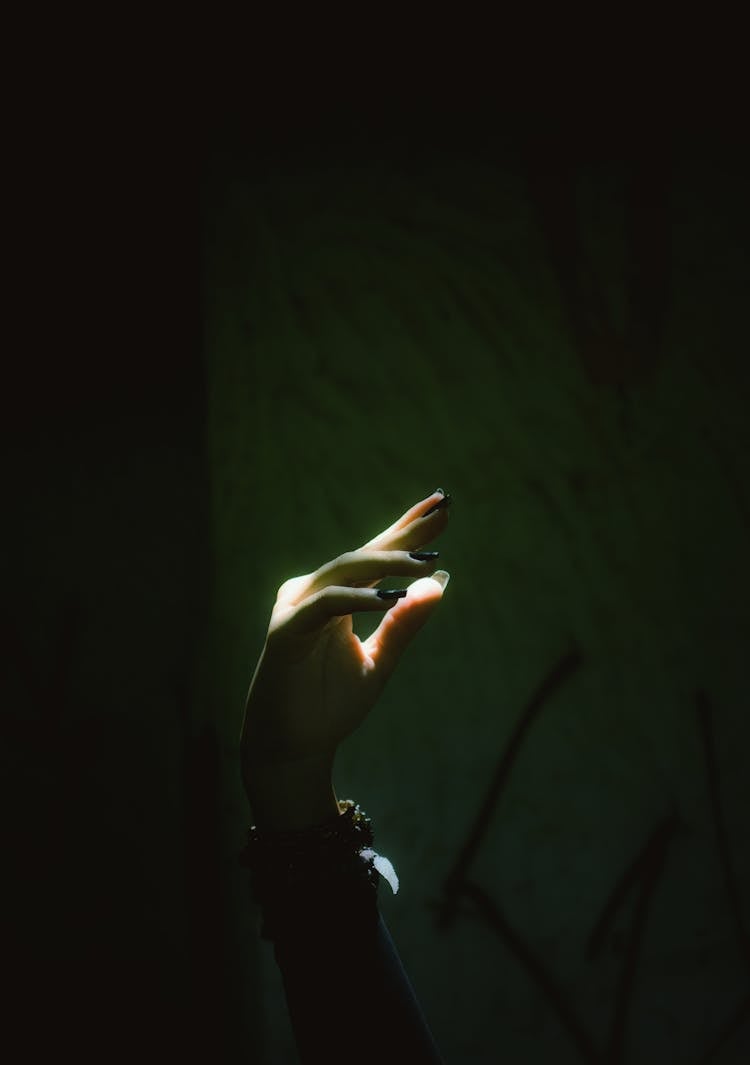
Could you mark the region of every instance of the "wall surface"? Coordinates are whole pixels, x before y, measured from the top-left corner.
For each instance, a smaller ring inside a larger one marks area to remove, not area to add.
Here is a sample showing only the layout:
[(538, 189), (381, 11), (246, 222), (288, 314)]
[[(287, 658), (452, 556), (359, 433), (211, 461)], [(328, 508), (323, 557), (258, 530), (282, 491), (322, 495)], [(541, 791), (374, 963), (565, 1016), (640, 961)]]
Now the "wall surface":
[[(363, 542), (438, 484), (454, 494), (451, 523), (438, 547), (452, 578), (438, 615), (410, 649), (371, 720), (339, 751), (336, 786), (365, 805), (402, 880), (398, 897), (382, 892), (382, 907), (447, 1062), (734, 1062), (748, 1049), (748, 899), (747, 705), (749, 442), (744, 310), (743, 175), (732, 158), (710, 156), (676, 131), (549, 127), (435, 135), (301, 138), (284, 151), (251, 152), (240, 121), (218, 159), (209, 198), (207, 335), (215, 629), (228, 710), (221, 724), (229, 752), (237, 729), (236, 698), (249, 676), (278, 583)], [(295, 1061), (279, 979), (269, 947), (245, 932), (248, 999), (260, 980), (267, 1061)]]

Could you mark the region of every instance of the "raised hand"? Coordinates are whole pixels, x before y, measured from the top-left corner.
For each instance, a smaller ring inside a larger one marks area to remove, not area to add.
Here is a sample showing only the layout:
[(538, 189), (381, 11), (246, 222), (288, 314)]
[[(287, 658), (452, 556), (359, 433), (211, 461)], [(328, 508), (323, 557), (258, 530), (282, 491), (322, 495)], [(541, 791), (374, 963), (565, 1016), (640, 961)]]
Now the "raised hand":
[[(337, 745), (367, 717), (405, 649), (441, 599), (449, 574), (437, 568), (437, 552), (420, 551), (444, 530), (449, 515), (450, 497), (438, 490), (406, 511), (396, 522), (358, 549), (339, 556), (311, 573), (289, 579), (279, 589), (269, 624), (266, 642), (249, 689), (241, 737), (242, 777), (256, 816), (276, 825), (301, 822), (335, 809), (330, 775)], [(352, 613), (363, 611), (386, 613), (372, 634), (364, 642), (353, 632)], [(413, 580), (409, 586), (389, 595), (374, 588), (382, 579), (395, 576)]]

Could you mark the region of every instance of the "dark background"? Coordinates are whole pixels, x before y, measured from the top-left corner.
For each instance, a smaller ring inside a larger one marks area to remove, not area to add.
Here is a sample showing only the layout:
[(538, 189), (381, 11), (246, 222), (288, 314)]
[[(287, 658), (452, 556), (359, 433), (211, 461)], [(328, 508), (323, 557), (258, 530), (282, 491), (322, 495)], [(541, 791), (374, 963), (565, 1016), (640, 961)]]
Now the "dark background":
[[(743, 1061), (748, 1045), (747, 833), (748, 573), (747, 174), (738, 87), (730, 52), (709, 77), (704, 44), (681, 68), (662, 51), (540, 47), (520, 57), (508, 39), (495, 50), (413, 49), (393, 42), (335, 57), (297, 45), (269, 58), (258, 34), (250, 60), (192, 67), (187, 82), (152, 57), (147, 85), (130, 70), (102, 95), (95, 77), (72, 78), (61, 98), (48, 86), (18, 148), (10, 260), (27, 289), (6, 371), (6, 714), (9, 1039), (20, 1040), (29, 1061), (68, 1047), (81, 1059), (293, 1061), (280, 988), (235, 859), (247, 815), (237, 781), (235, 743), (243, 697), (277, 583), (366, 538), (439, 483), (455, 494), (455, 513), (442, 550), (453, 579), (440, 614), (404, 666), (381, 714), (342, 754), (337, 783), (374, 813), (380, 843), (403, 877), (402, 893), (382, 905), (448, 1061)], [(489, 818), (465, 850), (484, 796)]]

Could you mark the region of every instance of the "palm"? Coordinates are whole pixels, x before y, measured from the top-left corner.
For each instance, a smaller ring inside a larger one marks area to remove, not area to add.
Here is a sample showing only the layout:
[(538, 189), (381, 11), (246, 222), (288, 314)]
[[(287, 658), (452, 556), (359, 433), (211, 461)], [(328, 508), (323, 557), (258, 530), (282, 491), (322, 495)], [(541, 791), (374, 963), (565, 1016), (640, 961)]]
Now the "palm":
[(345, 616), (312, 641), (301, 639), (293, 649), (286, 645), (284, 658), (277, 657), (271, 641), (267, 645), (248, 700), (248, 713), (257, 720), (261, 709), (266, 702), (269, 689), (273, 689), (276, 712), (256, 740), (256, 750), (288, 759), (332, 750), (362, 722), (374, 703), (378, 693), (377, 670), (373, 662), (367, 660), (361, 641), (353, 631), (351, 616)]

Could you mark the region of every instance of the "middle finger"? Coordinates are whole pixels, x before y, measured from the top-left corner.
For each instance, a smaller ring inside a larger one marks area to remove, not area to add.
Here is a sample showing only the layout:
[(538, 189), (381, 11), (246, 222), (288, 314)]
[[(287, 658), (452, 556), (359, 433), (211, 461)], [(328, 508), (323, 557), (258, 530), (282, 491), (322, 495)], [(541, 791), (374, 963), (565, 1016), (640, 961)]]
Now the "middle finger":
[(413, 552), (393, 550), (385, 551), (363, 549), (346, 553), (326, 564), (310, 575), (305, 585), (295, 591), (295, 599), (297, 603), (326, 587), (347, 585), (358, 587), (375, 584), (389, 576), (402, 576), (412, 578), (430, 575), (437, 568), (439, 552)]

